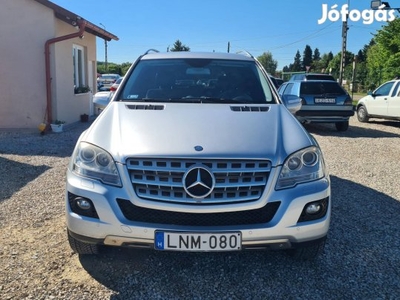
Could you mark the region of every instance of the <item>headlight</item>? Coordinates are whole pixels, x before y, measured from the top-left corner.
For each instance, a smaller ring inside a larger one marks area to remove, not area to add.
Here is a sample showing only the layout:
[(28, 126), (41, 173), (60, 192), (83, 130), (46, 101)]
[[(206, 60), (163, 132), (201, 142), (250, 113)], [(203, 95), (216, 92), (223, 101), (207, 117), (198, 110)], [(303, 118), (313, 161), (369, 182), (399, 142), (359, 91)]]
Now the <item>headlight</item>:
[(276, 185), (276, 189), (283, 189), (293, 187), (300, 183), (308, 182), (319, 179), (325, 176), (325, 168), (323, 160), (321, 151), (316, 147), (308, 147), (310, 148), (303, 149), (289, 156), (286, 160), (283, 166)]
[(118, 186), (122, 186), (119, 174), (114, 161), (110, 154), (104, 150), (100, 148), (90, 144), (83, 142), (81, 142), (78, 146), (73, 159), (73, 172), (81, 176), (87, 177), (99, 180), (105, 184), (108, 184)]

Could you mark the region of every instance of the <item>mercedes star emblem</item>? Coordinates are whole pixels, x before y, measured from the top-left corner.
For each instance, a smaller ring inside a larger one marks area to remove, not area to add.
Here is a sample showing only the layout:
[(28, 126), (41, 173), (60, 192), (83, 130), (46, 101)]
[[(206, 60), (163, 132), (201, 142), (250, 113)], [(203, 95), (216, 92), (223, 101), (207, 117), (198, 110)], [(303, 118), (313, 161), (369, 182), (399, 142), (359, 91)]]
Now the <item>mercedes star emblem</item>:
[(185, 174), (183, 178), (183, 183), (184, 189), (188, 195), (192, 197), (197, 199), (201, 199), (206, 197), (211, 194), (214, 188), (215, 184), (215, 178), (211, 171), (207, 167), (203, 165), (195, 165), (190, 168)]

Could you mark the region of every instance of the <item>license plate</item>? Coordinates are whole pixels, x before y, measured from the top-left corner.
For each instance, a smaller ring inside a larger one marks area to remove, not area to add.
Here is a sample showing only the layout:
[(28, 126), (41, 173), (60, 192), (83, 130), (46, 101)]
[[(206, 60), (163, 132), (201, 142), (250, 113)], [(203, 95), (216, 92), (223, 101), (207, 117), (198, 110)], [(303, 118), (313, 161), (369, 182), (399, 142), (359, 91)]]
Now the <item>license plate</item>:
[(155, 241), (154, 246), (156, 250), (185, 251), (226, 251), (234, 251), (241, 250), (241, 232), (217, 233), (198, 233), (176, 232), (171, 232), (155, 231)]
[(336, 98), (316, 98), (314, 99), (315, 103), (322, 104), (335, 104), (336, 102)]

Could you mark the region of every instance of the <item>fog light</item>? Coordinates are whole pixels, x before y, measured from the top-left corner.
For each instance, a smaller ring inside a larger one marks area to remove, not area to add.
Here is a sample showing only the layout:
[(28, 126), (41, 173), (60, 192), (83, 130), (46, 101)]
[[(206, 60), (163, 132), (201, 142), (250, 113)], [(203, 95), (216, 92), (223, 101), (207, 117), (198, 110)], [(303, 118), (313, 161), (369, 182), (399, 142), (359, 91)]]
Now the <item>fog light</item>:
[(91, 202), (83, 198), (78, 198), (74, 201), (76, 201), (77, 206), (83, 210), (88, 210), (92, 208)]
[(312, 215), (319, 213), (321, 209), (321, 207), (320, 203), (312, 203), (308, 205), (307, 205), (306, 209), (306, 213)]
[(68, 192), (68, 201), (71, 211), (79, 215), (94, 218), (99, 218), (97, 212), (93, 203), (90, 199), (77, 195)]
[(318, 201), (314, 201), (306, 204), (303, 208), (302, 212), (299, 218), (298, 222), (303, 222), (315, 220), (322, 218), (326, 215), (327, 212), (329, 207), (329, 197), (324, 198)]

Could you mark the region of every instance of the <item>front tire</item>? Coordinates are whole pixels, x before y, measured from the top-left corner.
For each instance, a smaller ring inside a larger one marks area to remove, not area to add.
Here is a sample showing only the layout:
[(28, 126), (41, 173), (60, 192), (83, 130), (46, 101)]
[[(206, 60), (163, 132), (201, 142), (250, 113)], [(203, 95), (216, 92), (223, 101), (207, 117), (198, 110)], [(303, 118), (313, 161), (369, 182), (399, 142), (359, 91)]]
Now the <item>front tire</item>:
[(364, 123), (369, 121), (368, 113), (365, 107), (363, 106), (359, 106), (357, 110), (357, 117), (359, 122), (363, 122)]
[(71, 236), (69, 232), (68, 233), (68, 238), (69, 244), (72, 250), (76, 253), (82, 255), (94, 255), (99, 254), (100, 246), (95, 244), (91, 244), (80, 241)]
[(335, 123), (336, 129), (339, 131), (347, 131), (347, 130), (349, 126), (349, 121), (344, 121), (346, 122), (339, 122)]

